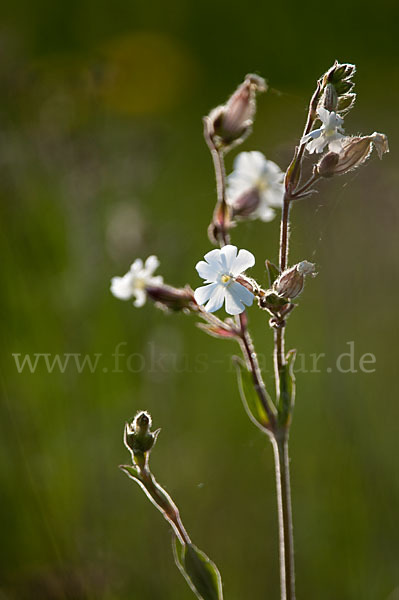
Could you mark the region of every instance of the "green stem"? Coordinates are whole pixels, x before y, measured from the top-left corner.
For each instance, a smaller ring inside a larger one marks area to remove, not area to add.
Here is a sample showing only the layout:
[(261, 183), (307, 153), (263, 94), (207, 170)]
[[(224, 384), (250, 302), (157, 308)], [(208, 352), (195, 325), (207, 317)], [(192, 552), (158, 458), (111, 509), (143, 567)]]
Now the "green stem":
[(272, 440), (274, 455), (276, 479), (277, 501), (279, 529), (280, 576), (281, 594), (281, 600), (295, 600), (295, 582), (294, 549), (290, 481), (288, 442), (288, 432), (286, 431), (280, 435), (276, 435)]
[(289, 242), (289, 223), (290, 207), (291, 199), (289, 195), (285, 194), (283, 202), (283, 206), (282, 213), (280, 231), (280, 241), (279, 264), (280, 272), (283, 272), (287, 267), (288, 260)]
[(173, 528), (176, 534), (182, 543), (187, 544), (191, 543), (190, 539), (185, 529), (181, 520), (179, 511), (175, 503), (166, 491), (159, 485), (147, 467), (140, 469), (140, 482), (147, 495), (153, 503), (160, 511)]

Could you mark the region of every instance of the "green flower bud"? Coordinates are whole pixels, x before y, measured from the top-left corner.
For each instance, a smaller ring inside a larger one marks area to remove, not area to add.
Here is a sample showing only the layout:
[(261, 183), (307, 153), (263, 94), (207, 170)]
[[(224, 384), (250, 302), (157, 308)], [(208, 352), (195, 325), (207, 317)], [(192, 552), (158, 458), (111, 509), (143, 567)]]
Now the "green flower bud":
[(152, 423), (151, 416), (145, 411), (140, 411), (135, 417), (131, 424), (126, 423), (124, 433), (124, 443), (131, 454), (133, 463), (137, 464), (140, 468), (144, 467), (147, 462), (149, 453), (155, 443), (160, 430), (151, 433), (151, 427)]

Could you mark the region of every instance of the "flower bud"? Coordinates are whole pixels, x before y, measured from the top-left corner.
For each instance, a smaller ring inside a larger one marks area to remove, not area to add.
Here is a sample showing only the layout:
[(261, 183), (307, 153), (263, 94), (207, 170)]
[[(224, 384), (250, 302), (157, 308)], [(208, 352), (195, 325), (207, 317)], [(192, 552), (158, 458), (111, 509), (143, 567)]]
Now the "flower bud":
[(154, 301), (157, 307), (164, 310), (181, 311), (186, 310), (190, 310), (195, 303), (193, 292), (189, 286), (182, 288), (176, 288), (166, 285), (159, 286), (147, 286), (146, 291), (149, 298)]
[(259, 206), (261, 200), (259, 190), (257, 187), (253, 187), (235, 198), (233, 202), (230, 205), (232, 209), (232, 214), (233, 218), (236, 217), (247, 218), (254, 214)]
[(305, 278), (308, 275), (315, 276), (315, 265), (305, 260), (283, 272), (274, 283), (273, 288), (280, 297), (292, 299), (298, 296), (303, 290)]
[(216, 147), (227, 149), (233, 144), (240, 143), (250, 132), (256, 109), (255, 97), (257, 92), (264, 92), (268, 88), (263, 78), (253, 74), (248, 74), (243, 82), (232, 95), (226, 104), (218, 107), (211, 111), (210, 116), (205, 118), (205, 126), (209, 135)]
[(316, 167), (317, 174), (323, 177), (327, 178), (333, 176), (335, 172), (335, 169), (339, 160), (339, 154), (332, 152), (327, 152), (323, 157)]
[(339, 96), (338, 101), (336, 112), (340, 113), (342, 115), (348, 113), (354, 105), (356, 98), (356, 94), (354, 93), (348, 93), (350, 94), (346, 94)]
[(356, 71), (356, 66), (352, 64), (348, 63), (341, 64), (335, 61), (334, 65), (328, 70), (324, 77), (324, 81), (325, 83), (329, 82), (335, 84), (336, 84), (342, 81), (351, 79), (354, 75)]
[(333, 84), (328, 83), (325, 88), (322, 103), (325, 109), (331, 112), (336, 112), (338, 104), (338, 95), (335, 88)]
[(338, 153), (331, 152), (326, 154), (316, 166), (316, 172), (323, 177), (329, 177), (336, 175), (344, 174), (356, 168), (365, 162), (370, 155), (374, 146), (380, 159), (382, 159), (383, 154), (389, 151), (388, 140), (385, 134), (375, 132), (369, 136), (349, 137), (344, 140), (341, 151)]
[(124, 444), (130, 452), (134, 463), (141, 467), (145, 465), (148, 459), (148, 454), (155, 443), (160, 430), (151, 433), (151, 427), (152, 423), (151, 416), (145, 411), (140, 411), (135, 417), (131, 424), (126, 423), (124, 433)]

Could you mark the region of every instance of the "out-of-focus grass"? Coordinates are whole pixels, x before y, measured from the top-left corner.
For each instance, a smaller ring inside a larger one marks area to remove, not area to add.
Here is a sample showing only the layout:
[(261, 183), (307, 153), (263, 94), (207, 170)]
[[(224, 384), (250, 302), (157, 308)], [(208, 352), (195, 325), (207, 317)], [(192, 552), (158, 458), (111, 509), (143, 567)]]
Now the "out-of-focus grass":
[[(243, 413), (228, 357), (236, 350), (233, 345), (205, 337), (188, 317), (162, 314), (149, 305), (139, 311), (110, 297), (109, 277), (124, 273), (135, 256), (159, 255), (165, 280), (177, 285), (199, 283), (193, 266), (209, 248), (206, 231), (215, 198), (211, 163), (201, 136), (201, 116), (226, 98), (247, 71), (257, 71), (268, 78), (271, 90), (260, 101), (255, 130), (242, 149), (260, 149), (285, 168), (300, 134), (306, 103), (316, 77), (337, 58), (358, 63), (358, 104), (345, 123), (351, 133), (383, 131), (389, 135), (392, 152), (381, 164), (374, 156), (363, 170), (323, 185), (320, 195), (298, 205), (293, 212), (292, 258), (316, 261), (320, 275), (308, 284), (289, 329), (288, 343), (304, 355), (307, 370), (312, 353), (326, 353), (318, 374), (298, 372), (298, 395), (292, 439), (293, 491), (299, 597), (385, 599), (399, 587), (398, 554), (397, 362), (398, 216), (395, 146), (397, 138), (396, 7), (387, 3), (384, 10), (357, 3), (346, 6), (343, 26), (310, 25), (315, 5), (267, 5), (228, 3), (137, 3), (21, 3), (5, 6), (1, 36), (0, 193), (3, 341), (0, 468), (2, 496), (0, 589), (5, 599), (188, 598), (191, 593), (173, 565), (168, 529), (143, 495), (116, 468), (128, 458), (121, 439), (124, 421), (141, 408), (149, 409), (162, 432), (152, 458), (154, 472), (179, 503), (183, 518), (195, 542), (215, 560), (223, 574), (226, 597), (243, 598), (249, 585), (252, 597), (278, 597), (277, 538), (271, 450)], [(71, 368), (49, 374), (42, 365), (33, 373), (18, 373), (12, 353), (102, 354), (96, 373)], [(265, 280), (262, 260), (275, 260), (279, 224), (251, 223), (234, 231), (235, 242), (257, 254), (256, 277)], [(356, 362), (365, 353), (376, 354), (376, 372), (339, 373), (334, 367), (335, 357), (348, 350), (348, 341), (354, 341)], [(252, 311), (249, 318), (271, 379), (270, 335), (263, 315)], [(113, 354), (120, 343), (121, 365), (116, 373)]]

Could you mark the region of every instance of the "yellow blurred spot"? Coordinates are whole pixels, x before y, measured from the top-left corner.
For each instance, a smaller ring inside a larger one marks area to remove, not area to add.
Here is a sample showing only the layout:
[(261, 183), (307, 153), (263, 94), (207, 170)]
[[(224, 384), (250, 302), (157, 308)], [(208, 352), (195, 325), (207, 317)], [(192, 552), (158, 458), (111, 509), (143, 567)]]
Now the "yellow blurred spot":
[(192, 82), (195, 69), (195, 62), (189, 55), (187, 48), (183, 47), (178, 41), (167, 35), (153, 32), (140, 32), (126, 35), (114, 39), (103, 48), (104, 68), (100, 85), (100, 93), (106, 106), (117, 112), (134, 115), (139, 114), (152, 114), (165, 111), (179, 104), (181, 100), (186, 94)]

